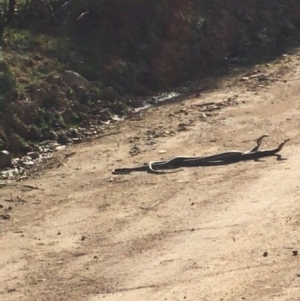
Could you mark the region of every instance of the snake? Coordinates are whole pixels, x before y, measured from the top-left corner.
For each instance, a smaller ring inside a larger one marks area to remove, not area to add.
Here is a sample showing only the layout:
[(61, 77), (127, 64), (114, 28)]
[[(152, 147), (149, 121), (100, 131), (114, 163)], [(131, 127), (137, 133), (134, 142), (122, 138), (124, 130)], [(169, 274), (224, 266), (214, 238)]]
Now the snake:
[(215, 161), (218, 159), (222, 159), (237, 156), (244, 153), (240, 151), (230, 151), (207, 157), (199, 157), (181, 156), (177, 156), (165, 161), (152, 161), (147, 164), (140, 166), (128, 168), (119, 168), (113, 170), (113, 174), (128, 174), (132, 172), (146, 171), (151, 173), (162, 174), (178, 172), (179, 170), (166, 171), (156, 170), (155, 167), (158, 167), (166, 169), (171, 169), (183, 167), (179, 165), (184, 163), (184, 162), (192, 164), (196, 162), (200, 162)]
[[(252, 149), (250, 151), (244, 152), (237, 150), (229, 151), (210, 156), (202, 157), (178, 156), (172, 158), (168, 160), (160, 161), (152, 161), (148, 164), (140, 166), (128, 168), (119, 168), (112, 171), (113, 174), (128, 174), (132, 172), (145, 171), (150, 173), (159, 174), (173, 173), (176, 172), (181, 171), (180, 167), (191, 167), (210, 166), (228, 164), (237, 162), (241, 161), (252, 160), (274, 155), (280, 151), (289, 139), (284, 140), (277, 148), (264, 150), (259, 151), (259, 148), (264, 138), (269, 136), (265, 134), (256, 140), (257, 145)], [(177, 169), (175, 170), (167, 171), (161, 169)]]

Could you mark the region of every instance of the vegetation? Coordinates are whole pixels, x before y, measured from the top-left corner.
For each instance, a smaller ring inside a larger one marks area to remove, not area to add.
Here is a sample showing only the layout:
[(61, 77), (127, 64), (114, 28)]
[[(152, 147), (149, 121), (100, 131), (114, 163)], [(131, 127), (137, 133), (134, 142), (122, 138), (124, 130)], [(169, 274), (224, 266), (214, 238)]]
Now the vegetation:
[[(277, 53), (284, 50), (285, 42), (296, 33), (300, 25), (300, 2), (295, 0), (246, 0), (240, 6), (240, 0), (125, 0), (0, 0), (0, 34), (2, 50), (0, 52), (0, 147), (14, 150), (11, 136), (18, 135), (20, 142), (19, 152), (27, 142), (34, 142), (48, 138), (53, 129), (58, 131), (83, 121), (95, 111), (100, 102), (101, 109), (108, 108), (115, 113), (124, 114), (130, 98), (172, 88), (185, 81), (209, 75), (228, 63), (233, 58), (257, 58), (266, 53)], [(91, 87), (82, 92), (79, 87), (69, 86), (54, 76), (62, 74), (64, 70), (73, 70), (92, 82)], [(120, 95), (116, 100), (109, 99), (103, 91), (109, 86), (113, 87)], [(68, 112), (63, 115), (57, 112)]]

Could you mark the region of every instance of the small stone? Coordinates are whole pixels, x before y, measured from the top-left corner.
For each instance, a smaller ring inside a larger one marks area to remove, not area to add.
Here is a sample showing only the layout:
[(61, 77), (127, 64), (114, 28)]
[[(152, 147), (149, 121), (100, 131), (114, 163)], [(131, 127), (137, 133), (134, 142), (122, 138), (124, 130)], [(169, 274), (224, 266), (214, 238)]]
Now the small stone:
[(78, 130), (74, 128), (71, 128), (69, 132), (72, 138), (78, 138)]
[(60, 145), (62, 146), (57, 146), (55, 149), (55, 150), (60, 151), (66, 149), (66, 146), (64, 145)]
[(85, 134), (87, 136), (93, 136), (94, 134), (94, 133), (90, 131), (86, 131)]
[(187, 124), (183, 123), (179, 123), (177, 127), (177, 131), (184, 131), (189, 130), (187, 128)]
[(133, 156), (138, 155), (141, 151), (141, 150), (138, 146), (134, 146), (130, 149), (129, 154)]
[(82, 140), (81, 138), (72, 138), (72, 142), (75, 144), (77, 144), (83, 141)]
[(269, 256), (268, 255), (268, 252), (264, 252), (263, 255), (265, 257)]
[[(23, 140), (20, 136), (14, 133), (9, 136), (10, 151), (17, 153), (23, 151), (26, 147), (26, 145)], [(28, 150), (27, 151), (28, 153)]]
[(298, 251), (297, 250), (293, 250), (292, 252), (293, 256), (297, 256), (298, 255)]
[(38, 159), (40, 156), (38, 152), (31, 152), (27, 153), (27, 155), (28, 156), (32, 159), (35, 160), (33, 159)]
[(22, 164), (23, 166), (28, 167), (35, 165), (34, 164), (34, 162), (30, 160), (28, 161), (23, 161)]
[(7, 167), (11, 167), (12, 165), (12, 159), (11, 155), (8, 151), (4, 150), (3, 149), (0, 153), (0, 169), (6, 168)]
[(88, 81), (83, 77), (79, 74), (73, 71), (67, 70), (65, 72), (64, 70), (62, 77), (66, 84), (70, 84), (75, 82), (76, 83), (80, 86), (87, 87), (88, 85)]
[(1, 214), (0, 217), (1, 219), (6, 220), (10, 219), (10, 215), (8, 214)]
[(62, 134), (60, 135), (59, 136), (57, 142), (62, 145), (67, 145), (70, 141), (68, 137), (66, 135)]
[(165, 150), (161, 150), (157, 152), (159, 153), (157, 154), (163, 154), (168, 152)]
[(81, 239), (82, 241), (86, 240), (86, 236), (82, 236)]
[(104, 89), (101, 94), (104, 99), (113, 101), (118, 100), (116, 101), (121, 101), (122, 99), (119, 93), (112, 87), (108, 87)]
[(258, 77), (258, 80), (261, 81), (266, 81), (268, 79), (266, 75), (262, 75)]
[(31, 99), (35, 102), (41, 106), (42, 106), (45, 100), (48, 96), (48, 91), (46, 89), (38, 87), (38, 86), (33, 85), (31, 88), (32, 88)]
[(52, 83), (50, 84), (60, 85), (58, 86), (62, 85), (62, 80), (60, 76), (58, 75), (51, 75), (47, 78), (47, 82)]
[(58, 136), (54, 131), (50, 131), (48, 134), (48, 138), (51, 140), (53, 140), (57, 141), (58, 137)]

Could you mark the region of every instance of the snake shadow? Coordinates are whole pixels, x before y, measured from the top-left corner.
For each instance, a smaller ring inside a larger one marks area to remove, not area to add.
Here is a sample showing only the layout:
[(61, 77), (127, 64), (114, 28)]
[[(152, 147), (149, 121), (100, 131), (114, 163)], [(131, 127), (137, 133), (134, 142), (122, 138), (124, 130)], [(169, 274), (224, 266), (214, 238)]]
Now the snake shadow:
[[(278, 161), (285, 161), (289, 159), (287, 158), (283, 158), (282, 155), (278, 154), (272, 155), (277, 158), (275, 159)], [(267, 160), (258, 159), (254, 159), (255, 162), (264, 162)]]

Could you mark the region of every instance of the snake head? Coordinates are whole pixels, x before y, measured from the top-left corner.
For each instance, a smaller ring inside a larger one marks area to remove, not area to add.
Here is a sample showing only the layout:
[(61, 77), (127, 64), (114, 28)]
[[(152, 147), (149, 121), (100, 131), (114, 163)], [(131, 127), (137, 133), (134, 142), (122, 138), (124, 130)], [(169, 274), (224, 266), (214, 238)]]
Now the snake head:
[(287, 138), (289, 139), (286, 139), (280, 144), (278, 148), (278, 152), (281, 151), (286, 142), (290, 141), (292, 139)]
[(269, 137), (269, 135), (267, 134), (262, 135), (261, 137), (257, 139), (258, 141), (263, 139), (264, 138)]
[(267, 134), (265, 134), (263, 135), (256, 140), (258, 146), (260, 146), (264, 138), (269, 137), (269, 135)]

